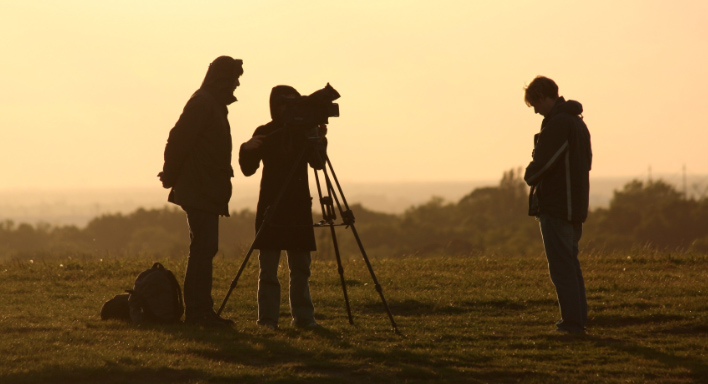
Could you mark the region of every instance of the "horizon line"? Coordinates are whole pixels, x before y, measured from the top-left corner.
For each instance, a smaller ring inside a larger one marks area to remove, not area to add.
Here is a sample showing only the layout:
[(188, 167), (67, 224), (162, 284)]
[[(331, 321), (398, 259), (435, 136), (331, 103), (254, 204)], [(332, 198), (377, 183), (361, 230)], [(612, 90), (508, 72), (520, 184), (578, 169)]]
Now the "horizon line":
[[(138, 189), (142, 190), (153, 189), (157, 191), (168, 191), (156, 183), (155, 185), (120, 185), (68, 186), (49, 187), (47, 186), (11, 186), (0, 187), (0, 193), (5, 192), (50, 191), (66, 191), (89, 190), (134, 190)], [(455, 184), (473, 183), (477, 184), (482, 183), (498, 183), (502, 178), (480, 178), (476, 179), (446, 179), (438, 180), (434, 179), (426, 180), (405, 179), (391, 180), (346, 180), (345, 183), (366, 184)], [(650, 179), (655, 180), (663, 179), (668, 176), (675, 178), (684, 176), (679, 173), (654, 173), (650, 176), (646, 175), (639, 176), (635, 175), (613, 175), (605, 176), (601, 175), (593, 176), (591, 172), (590, 179), (621, 180), (646, 180)], [(260, 184), (260, 180), (256, 179), (249, 179), (231, 183), (234, 185), (245, 184)], [(708, 173), (686, 173), (686, 177), (694, 178), (708, 177)]]

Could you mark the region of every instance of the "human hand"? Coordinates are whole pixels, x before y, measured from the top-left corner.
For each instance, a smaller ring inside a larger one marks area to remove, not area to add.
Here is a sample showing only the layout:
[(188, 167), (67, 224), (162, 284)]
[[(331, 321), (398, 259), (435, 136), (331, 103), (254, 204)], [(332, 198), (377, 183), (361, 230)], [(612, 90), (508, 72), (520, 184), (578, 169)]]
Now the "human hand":
[(251, 138), (251, 139), (244, 143), (243, 143), (241, 147), (245, 150), (251, 150), (258, 149), (262, 145), (263, 141), (266, 137), (266, 135), (256, 135)]
[(168, 179), (167, 175), (163, 172), (159, 172), (158, 175), (157, 175), (160, 180), (162, 184), (163, 188), (168, 189), (173, 187), (173, 185), (172, 181)]

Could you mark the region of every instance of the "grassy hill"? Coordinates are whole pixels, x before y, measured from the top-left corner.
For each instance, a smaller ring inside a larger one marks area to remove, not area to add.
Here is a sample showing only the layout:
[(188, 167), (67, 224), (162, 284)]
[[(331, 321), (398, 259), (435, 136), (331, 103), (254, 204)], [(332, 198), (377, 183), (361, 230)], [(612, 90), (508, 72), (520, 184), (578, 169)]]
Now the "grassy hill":
[[(288, 325), (285, 261), (281, 263), (281, 282), (284, 288), (280, 330), (275, 332), (255, 325), (257, 262), (252, 259), (227, 305), (224, 315), (237, 321), (233, 330), (213, 330), (183, 325), (138, 327), (117, 321), (100, 321), (99, 311), (104, 301), (132, 286), (135, 276), (156, 260), (146, 257), (82, 256), (0, 262), (0, 383), (211, 383), (260, 382), (356, 383), (360, 382), (573, 383), (708, 383), (708, 305), (706, 294), (708, 275), (708, 256), (686, 253), (672, 254), (646, 250), (629, 254), (582, 254), (590, 308), (589, 332), (581, 337), (554, 333), (554, 323), (560, 315), (544, 256), (522, 257), (479, 256), (460, 258), (445, 257), (377, 259), (372, 263), (402, 335), (395, 334), (361, 258), (343, 260), (355, 325), (348, 324), (335, 262), (330, 259), (313, 261), (312, 293), (316, 307), (316, 317), (326, 328), (321, 331), (299, 331)], [(218, 257), (215, 262), (214, 300), (220, 304), (242, 259)], [(186, 263), (183, 258), (158, 259), (182, 280)]]

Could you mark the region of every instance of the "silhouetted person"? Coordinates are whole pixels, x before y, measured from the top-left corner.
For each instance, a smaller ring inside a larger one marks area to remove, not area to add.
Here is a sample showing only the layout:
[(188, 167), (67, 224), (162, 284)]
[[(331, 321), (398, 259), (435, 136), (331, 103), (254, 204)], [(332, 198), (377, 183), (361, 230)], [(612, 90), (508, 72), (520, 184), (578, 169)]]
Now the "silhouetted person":
[(592, 159), (590, 134), (582, 116), (583, 109), (579, 102), (571, 100), (567, 101), (558, 95), (558, 87), (554, 81), (538, 75), (525, 89), (525, 104), (533, 107), (535, 112), (544, 116), (540, 132), (535, 135), (532, 160), (526, 169), (524, 179), (531, 188), (529, 199), (529, 214), (538, 218), (552, 281), (555, 286), (562, 319), (556, 323), (558, 332), (584, 333), (588, 312), (584, 280), (578, 257), (579, 250), (578, 243), (582, 234), (582, 224), (587, 219), (589, 194), (589, 175)]
[(225, 326), (234, 322), (218, 316), (213, 310), (212, 287), (212, 261), (218, 250), (218, 230), (219, 216), (229, 216), (228, 205), (232, 191), (231, 179), (234, 175), (231, 163), (232, 143), (227, 106), (237, 100), (232, 93), (240, 85), (239, 78), (243, 73), (242, 62), (225, 55), (215, 59), (210, 65), (201, 87), (191, 96), (174, 128), (170, 131), (165, 150), (163, 171), (159, 175), (164, 187), (171, 188), (168, 201), (182, 207), (186, 212), (190, 235), (189, 257), (184, 284), (185, 323), (207, 326)]
[[(257, 324), (277, 330), (280, 310), (280, 285), (277, 274), (281, 250), (286, 250), (290, 276), (289, 298), (293, 325), (302, 328), (320, 328), (314, 317), (314, 308), (310, 294), (309, 283), (311, 259), (310, 252), (316, 250), (308, 178), (308, 164), (319, 170), (323, 165), (319, 159), (324, 159), (326, 126), (318, 126), (318, 133), (323, 146), (317, 150), (301, 128), (284, 121), (283, 116), (287, 99), (300, 97), (299, 93), (291, 86), (275, 86), (270, 94), (270, 109), (272, 121), (256, 129), (252, 138), (240, 146), (239, 163), (244, 176), (254, 175), (262, 160), (263, 166), (256, 220), (256, 232), (262, 225), (267, 209), (272, 216), (253, 246), (259, 250), (258, 315)], [(285, 192), (277, 207), (272, 207), (283, 187)], [(286, 186), (288, 175), (294, 170), (294, 176)], [(298, 156), (305, 149), (304, 157), (296, 163)], [(316, 149), (321, 157), (317, 157)]]

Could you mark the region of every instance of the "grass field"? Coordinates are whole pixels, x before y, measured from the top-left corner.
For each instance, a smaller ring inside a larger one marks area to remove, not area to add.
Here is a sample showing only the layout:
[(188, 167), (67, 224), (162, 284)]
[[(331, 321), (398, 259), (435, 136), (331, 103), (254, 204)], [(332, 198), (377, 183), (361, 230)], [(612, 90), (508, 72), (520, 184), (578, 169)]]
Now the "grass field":
[[(650, 383), (708, 383), (708, 255), (638, 251), (631, 254), (582, 255), (591, 315), (586, 336), (562, 335), (553, 331), (559, 312), (544, 256), (524, 257), (483, 256), (464, 258), (424, 258), (376, 259), (371, 261), (402, 335), (395, 335), (362, 258), (344, 260), (355, 325), (348, 324), (335, 262), (314, 258), (312, 288), (318, 319), (326, 328), (320, 331), (303, 331), (290, 328), (287, 303), (287, 278), (282, 264), (283, 301), (280, 331), (271, 331), (255, 325), (257, 261), (251, 260), (223, 314), (237, 322), (233, 329), (215, 330), (182, 325), (138, 327), (117, 321), (101, 321), (99, 313), (104, 301), (132, 286), (135, 276), (158, 259), (182, 280), (186, 259), (146, 257), (49, 257), (41, 260), (0, 262), (0, 383), (186, 383), (297, 382), (320, 383), (401, 382)], [(242, 260), (216, 257), (214, 299), (219, 305)]]

